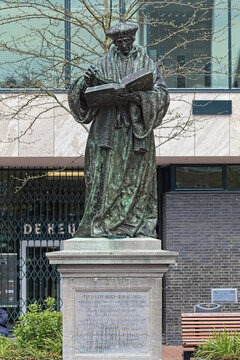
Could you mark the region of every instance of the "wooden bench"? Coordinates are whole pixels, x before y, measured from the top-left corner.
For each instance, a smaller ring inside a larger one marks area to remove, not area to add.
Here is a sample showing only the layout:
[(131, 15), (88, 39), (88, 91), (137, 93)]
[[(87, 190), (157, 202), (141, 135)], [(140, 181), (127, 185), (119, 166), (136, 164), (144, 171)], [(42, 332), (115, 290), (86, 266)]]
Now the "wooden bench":
[(240, 332), (240, 312), (213, 312), (209, 313), (182, 313), (182, 333), (183, 355), (183, 360), (190, 360), (192, 354), (196, 347), (208, 338), (211, 337), (213, 331), (221, 331), (225, 329)]

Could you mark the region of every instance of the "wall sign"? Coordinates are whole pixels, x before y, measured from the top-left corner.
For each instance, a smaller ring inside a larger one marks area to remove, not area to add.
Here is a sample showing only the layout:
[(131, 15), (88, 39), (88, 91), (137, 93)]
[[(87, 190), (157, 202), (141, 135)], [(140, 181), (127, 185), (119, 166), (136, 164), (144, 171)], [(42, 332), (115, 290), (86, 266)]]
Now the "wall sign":
[(23, 232), (24, 236), (29, 235), (35, 234), (36, 235), (46, 235), (46, 234), (50, 235), (54, 234), (61, 235), (72, 235), (77, 229), (79, 224), (77, 223), (57, 223), (59, 224), (53, 223), (25, 223), (23, 226)]
[(226, 303), (224, 302), (231, 303), (236, 303), (237, 301), (237, 289), (235, 288), (219, 288), (217, 289), (212, 289), (212, 302), (217, 303)]
[(230, 100), (193, 100), (192, 105), (192, 110), (193, 114), (198, 115), (223, 115), (232, 114), (232, 101)]

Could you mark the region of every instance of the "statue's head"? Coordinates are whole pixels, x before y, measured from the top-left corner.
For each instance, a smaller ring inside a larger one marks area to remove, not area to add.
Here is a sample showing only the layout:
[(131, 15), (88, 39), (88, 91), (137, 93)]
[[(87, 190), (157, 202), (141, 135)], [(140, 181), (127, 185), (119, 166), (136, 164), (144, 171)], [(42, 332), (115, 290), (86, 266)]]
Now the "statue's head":
[(121, 51), (123, 55), (127, 56), (131, 51), (132, 50), (136, 32), (138, 28), (138, 26), (134, 24), (120, 22), (120, 23), (114, 26), (107, 31), (107, 36), (111, 38), (113, 41), (116, 47)]

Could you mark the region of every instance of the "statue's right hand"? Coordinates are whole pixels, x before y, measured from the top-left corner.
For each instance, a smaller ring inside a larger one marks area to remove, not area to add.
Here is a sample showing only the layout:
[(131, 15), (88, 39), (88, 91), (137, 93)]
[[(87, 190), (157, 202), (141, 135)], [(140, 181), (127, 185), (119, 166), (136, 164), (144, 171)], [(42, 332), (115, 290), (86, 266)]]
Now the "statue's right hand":
[(87, 70), (84, 75), (84, 80), (86, 85), (90, 87), (91, 85), (92, 87), (93, 78), (92, 73)]
[(92, 65), (85, 73), (84, 75), (84, 79), (87, 86), (93, 86), (95, 78), (96, 71), (97, 71), (95, 67), (95, 66)]

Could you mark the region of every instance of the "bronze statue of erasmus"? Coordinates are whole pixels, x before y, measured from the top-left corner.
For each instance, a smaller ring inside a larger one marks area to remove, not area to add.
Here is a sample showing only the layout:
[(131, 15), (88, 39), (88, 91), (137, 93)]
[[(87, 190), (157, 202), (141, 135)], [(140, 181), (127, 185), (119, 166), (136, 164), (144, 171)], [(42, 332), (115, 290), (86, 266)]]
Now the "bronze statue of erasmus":
[(76, 121), (86, 124), (91, 123), (85, 154), (85, 179), (86, 189), (85, 212), (78, 229), (74, 235), (76, 237), (109, 237), (113, 238), (126, 237), (156, 237), (157, 213), (157, 191), (154, 135), (153, 130), (160, 125), (169, 105), (169, 98), (166, 85), (161, 75), (159, 67), (150, 59), (143, 48), (134, 44), (135, 35), (138, 28), (135, 24), (120, 23), (108, 30), (107, 35), (113, 40), (109, 51), (92, 66), (87, 70), (85, 74), (74, 82), (69, 93), (69, 106)]

